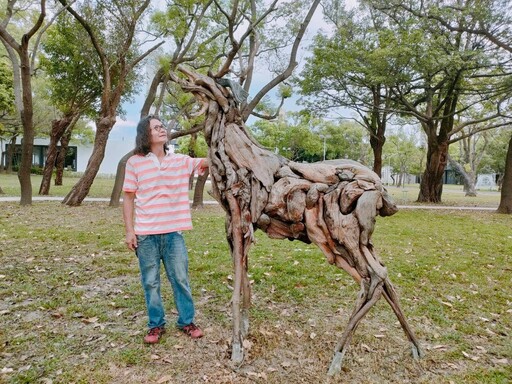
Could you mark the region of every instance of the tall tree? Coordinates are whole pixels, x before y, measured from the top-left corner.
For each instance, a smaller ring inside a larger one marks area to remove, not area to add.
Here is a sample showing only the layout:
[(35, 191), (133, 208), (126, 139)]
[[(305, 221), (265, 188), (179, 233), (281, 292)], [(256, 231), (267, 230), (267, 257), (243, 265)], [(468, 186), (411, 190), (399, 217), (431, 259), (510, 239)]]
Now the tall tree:
[[(447, 162), (448, 148), (453, 135), (457, 133), (459, 128), (455, 121), (462, 121), (466, 126), (502, 118), (502, 109), (503, 97), (508, 90), (501, 84), (505, 73), (510, 70), (508, 61), (481, 36), (465, 32), (451, 32), (438, 23), (417, 16), (397, 5), (381, 4), (377, 1), (377, 7), (385, 12), (394, 23), (399, 43), (389, 55), (392, 60), (405, 55), (410, 59), (399, 69), (408, 76), (409, 80), (392, 88), (393, 93), (403, 112), (415, 117), (419, 122), (427, 137), (427, 164), (421, 180), (418, 201), (439, 203), (441, 199), (444, 173)], [(413, 7), (419, 8), (423, 7), (430, 12), (443, 12), (438, 3), (429, 1)], [(472, 19), (460, 18), (445, 12), (446, 17), (461, 27), (472, 23)], [(493, 104), (495, 108), (484, 116), (475, 117), (475, 111), (479, 110), (482, 103)]]
[(24, 32), (19, 40), (8, 30), (8, 26), (11, 21), (16, 10), (16, 0), (7, 0), (7, 7), (4, 19), (0, 23), (0, 39), (7, 51), (13, 67), (15, 98), (17, 112), (21, 120), (23, 128), (23, 132), (22, 155), (18, 173), (21, 190), (20, 205), (30, 205), (32, 202), (32, 186), (30, 177), (31, 173), (34, 137), (32, 97), (32, 89), (31, 80), (33, 65), (30, 55), (30, 41), (38, 32), (43, 27), (43, 23), (46, 15), (46, 0), (41, 0), (38, 9), (35, 13), (34, 22), (32, 26), (27, 26), (28, 30)]
[(382, 150), (385, 143), (386, 126), (393, 115), (391, 107), (392, 101), (390, 85), (400, 82), (400, 73), (396, 73), (395, 64), (386, 58), (389, 52), (394, 46), (392, 31), (386, 28), (384, 21), (379, 15), (362, 7), (348, 11), (344, 9), (342, 0), (331, 0), (324, 8), (325, 17), (335, 30), (331, 36), (322, 33), (318, 34), (312, 47), (313, 55), (308, 58), (299, 83), (303, 95), (308, 96), (303, 101), (311, 111), (334, 115), (342, 113), (342, 109), (349, 109), (355, 113), (354, 120), (368, 132), (373, 153), (373, 170), (380, 176), (382, 167)]
[[(163, 88), (175, 92), (174, 88), (166, 85), (177, 66), (185, 63), (201, 71), (207, 71), (212, 77), (219, 78), (226, 76), (232, 81), (241, 85), (240, 94), (253, 94), (253, 97), (241, 102), (242, 118), (246, 121), (252, 115), (262, 118), (277, 118), (282, 102), (275, 111), (262, 114), (257, 112), (257, 108), (267, 95), (287, 81), (298, 64), (298, 51), (308, 25), (314, 12), (319, 4), (318, 0), (311, 3), (306, 1), (261, 3), (255, 0), (244, 2), (219, 2), (209, 1), (192, 3), (185, 1), (174, 2), (163, 15), (158, 15), (159, 20), (167, 21), (161, 24), (161, 28), (173, 37), (175, 49), (165, 62), (165, 66), (157, 71), (146, 100), (141, 111), (141, 116), (148, 114), (151, 109), (159, 111), (165, 98), (165, 94), (158, 92)], [(177, 124), (175, 118), (192, 117), (189, 113), (179, 110), (171, 114), (171, 126), (188, 128), (168, 133), (170, 139), (196, 132), (204, 128), (204, 120), (196, 120), (196, 124)], [(111, 198), (111, 205), (116, 205), (120, 195), (123, 165), (129, 154), (119, 162), (115, 186)], [(258, 74), (256, 67), (266, 72), (265, 78), (255, 82), (255, 78)], [(286, 92), (281, 92), (280, 96), (282, 101), (290, 95)], [(174, 21), (177, 15), (186, 19), (182, 22)], [(201, 116), (200, 110), (194, 112)]]
[[(380, 2), (370, 1), (380, 9), (394, 17), (400, 9), (421, 20), (426, 20), (426, 23), (439, 25), (451, 34), (479, 36), (507, 54), (509, 60), (512, 49), (510, 42), (512, 38), (511, 19), (510, 12), (506, 12), (510, 4), (506, 0), (470, 1), (459, 0), (456, 5), (449, 2), (438, 2), (436, 7), (427, 6), (423, 3), (419, 6), (401, 1), (391, 0), (393, 1)], [(498, 212), (503, 213), (512, 213), (512, 180), (504, 180)], [(502, 101), (510, 97), (510, 70), (497, 71), (505, 79), (500, 87), (502, 91)], [(512, 148), (507, 153), (505, 175), (512, 177)], [(483, 42), (478, 44), (482, 46)], [(512, 136), (510, 142), (512, 143)]]
[(94, 49), (88, 42), (88, 37), (85, 31), (71, 15), (64, 13), (59, 18), (57, 23), (49, 29), (44, 43), (40, 63), (41, 67), (47, 76), (47, 98), (58, 112), (58, 116), (51, 123), (50, 137), (42, 179), (39, 191), (39, 195), (47, 195), (50, 189), (52, 173), (57, 162), (58, 150), (57, 145), (61, 142), (61, 150), (65, 154), (65, 139), (61, 140), (64, 136), (70, 137), (75, 124), (82, 115), (95, 118), (95, 110), (98, 106), (102, 90), (101, 83), (97, 75), (101, 70), (98, 60), (95, 60)]
[[(140, 118), (148, 115), (150, 111), (170, 121), (168, 129), (169, 142), (184, 135), (198, 133), (202, 128), (201, 121), (196, 125), (182, 124), (183, 117), (190, 117), (192, 102), (182, 99), (183, 91), (170, 82), (169, 72), (175, 70), (177, 65), (188, 62), (193, 63), (198, 67), (206, 66), (218, 52), (221, 37), (226, 28), (221, 24), (217, 23), (218, 17), (215, 16), (213, 0), (193, 2), (186, 0), (178, 0), (167, 4), (165, 9), (155, 11), (152, 16), (152, 26), (158, 35), (171, 41), (171, 51), (160, 55), (157, 62), (151, 67), (156, 68), (152, 79), (149, 85), (145, 100), (140, 111)], [(121, 195), (126, 163), (128, 159), (134, 152), (130, 151), (121, 158), (118, 164), (115, 181), (110, 200), (109, 206), (118, 206)], [(169, 97), (174, 100), (168, 102)]]
[(512, 134), (508, 144), (508, 148), (506, 158), (506, 164), (505, 171), (501, 188), (501, 196), (500, 203), (496, 212), (501, 213), (512, 214)]
[(96, 75), (102, 86), (101, 102), (95, 122), (96, 126), (96, 133), (92, 153), (83, 175), (64, 199), (63, 203), (72, 206), (80, 205), (88, 193), (104, 157), (107, 141), (111, 130), (116, 122), (116, 118), (123, 96), (130, 93), (135, 85), (135, 70), (137, 65), (152, 52), (164, 43), (157, 43), (143, 53), (138, 53), (138, 48), (142, 43), (136, 34), (142, 27), (143, 18), (148, 10), (151, 0), (111, 1), (101, 1), (93, 3), (85, 2), (71, 4), (65, 0), (58, 0), (86, 31), (100, 63), (101, 72)]

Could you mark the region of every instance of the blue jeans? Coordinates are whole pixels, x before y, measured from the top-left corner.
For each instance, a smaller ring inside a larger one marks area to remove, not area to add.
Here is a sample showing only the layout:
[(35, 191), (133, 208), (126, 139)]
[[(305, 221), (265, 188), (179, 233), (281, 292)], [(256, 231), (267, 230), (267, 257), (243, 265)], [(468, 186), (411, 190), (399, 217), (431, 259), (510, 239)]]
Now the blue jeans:
[(188, 276), (188, 254), (182, 234), (178, 232), (152, 235), (138, 235), (136, 252), (139, 262), (141, 277), (149, 319), (148, 328), (160, 327), (165, 325), (165, 314), (160, 291), (160, 261), (163, 262), (167, 277), (171, 284), (173, 290), (175, 305), (178, 312), (177, 326), (181, 328), (193, 322), (194, 314), (194, 306)]

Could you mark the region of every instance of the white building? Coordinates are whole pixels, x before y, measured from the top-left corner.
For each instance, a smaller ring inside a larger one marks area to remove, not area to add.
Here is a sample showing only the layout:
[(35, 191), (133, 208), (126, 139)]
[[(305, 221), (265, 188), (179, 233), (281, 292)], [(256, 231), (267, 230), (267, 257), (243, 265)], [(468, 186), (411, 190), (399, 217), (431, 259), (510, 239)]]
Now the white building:
[[(105, 156), (102, 162), (98, 173), (104, 175), (115, 175), (117, 170), (117, 165), (122, 157), (134, 148), (135, 144), (134, 139), (124, 140), (120, 140), (108, 139), (105, 151)], [(66, 157), (65, 167), (70, 170), (78, 172), (84, 172), (87, 166), (88, 162), (93, 150), (93, 144), (84, 144), (79, 142), (71, 141), (68, 148), (68, 153)], [(49, 139), (35, 139), (33, 151), (33, 165), (37, 167), (44, 167), (49, 143)], [(8, 143), (4, 140), (0, 140), (1, 147), (2, 165), (5, 166), (6, 162)], [(18, 162), (21, 155), (21, 139), (18, 139), (16, 144), (14, 165)]]

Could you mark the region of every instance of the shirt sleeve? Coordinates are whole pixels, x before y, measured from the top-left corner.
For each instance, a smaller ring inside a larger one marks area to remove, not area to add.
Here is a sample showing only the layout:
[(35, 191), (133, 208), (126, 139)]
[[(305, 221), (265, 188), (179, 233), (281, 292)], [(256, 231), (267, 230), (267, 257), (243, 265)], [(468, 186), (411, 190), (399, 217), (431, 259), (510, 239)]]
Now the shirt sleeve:
[(127, 162), (126, 164), (124, 181), (123, 186), (123, 191), (128, 192), (135, 192), (137, 189), (137, 179), (134, 166), (131, 157)]
[[(196, 170), (204, 159), (202, 158), (196, 158), (188, 157), (187, 159), (187, 163), (189, 171), (190, 174), (192, 175)], [(203, 172), (199, 173), (202, 174), (202, 173)]]

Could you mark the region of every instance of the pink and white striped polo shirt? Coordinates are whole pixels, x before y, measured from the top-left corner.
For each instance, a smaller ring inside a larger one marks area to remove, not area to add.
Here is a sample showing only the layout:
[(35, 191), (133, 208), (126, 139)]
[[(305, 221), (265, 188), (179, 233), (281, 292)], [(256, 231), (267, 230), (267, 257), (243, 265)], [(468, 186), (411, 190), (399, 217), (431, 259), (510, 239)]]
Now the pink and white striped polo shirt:
[(135, 192), (135, 216), (134, 231), (138, 235), (160, 234), (192, 229), (192, 225), (188, 191), (189, 177), (199, 165), (202, 159), (179, 154), (167, 153), (161, 164), (158, 160), (157, 156), (150, 152), (147, 156), (135, 155), (129, 158), (126, 165), (125, 178), (122, 191), (129, 192)]

